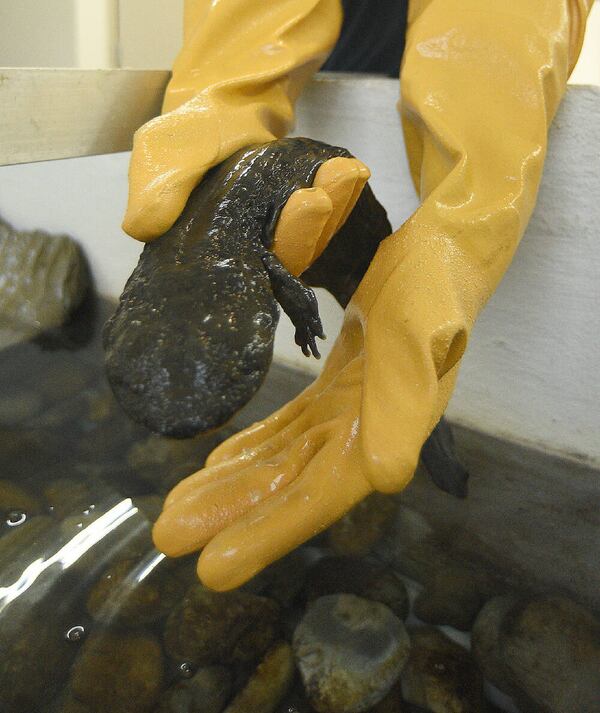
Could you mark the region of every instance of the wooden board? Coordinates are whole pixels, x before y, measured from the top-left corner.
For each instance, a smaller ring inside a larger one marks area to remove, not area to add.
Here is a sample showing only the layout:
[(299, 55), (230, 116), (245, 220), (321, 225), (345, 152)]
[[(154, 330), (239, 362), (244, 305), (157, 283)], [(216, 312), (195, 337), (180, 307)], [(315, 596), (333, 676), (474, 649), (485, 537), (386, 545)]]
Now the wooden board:
[(170, 75), (168, 71), (50, 69), (4, 68), (0, 73), (0, 165), (23, 163), (125, 151), (131, 149), (133, 132), (141, 125), (160, 112), (163, 92)]

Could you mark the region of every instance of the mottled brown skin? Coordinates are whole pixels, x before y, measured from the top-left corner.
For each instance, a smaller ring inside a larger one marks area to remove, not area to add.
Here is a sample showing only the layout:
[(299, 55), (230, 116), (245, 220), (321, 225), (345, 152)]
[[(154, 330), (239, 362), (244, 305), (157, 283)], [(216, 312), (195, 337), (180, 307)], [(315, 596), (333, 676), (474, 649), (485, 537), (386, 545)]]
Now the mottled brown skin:
[[(173, 437), (187, 437), (221, 426), (249, 401), (263, 381), (271, 363), (279, 303), (296, 327), (296, 341), (306, 355), (318, 355), (315, 337), (323, 337), (316, 297), (308, 285), (325, 287), (345, 307), (367, 269), (381, 241), (392, 232), (384, 210), (367, 184), (346, 222), (314, 264), (298, 279), (288, 272), (270, 249), (279, 213), (294, 190), (310, 187), (320, 165), (331, 158), (352, 156), (347, 150), (304, 138), (284, 139), (238, 152), (208, 173), (191, 195), (185, 209), (175, 225), (161, 237), (145, 245), (138, 264), (127, 283), (116, 311), (103, 330), (107, 375), (117, 399), (132, 418), (156, 432)], [(433, 470), (438, 472), (440, 448), (434, 448)], [(448, 463), (443, 452), (441, 462), (445, 473)]]

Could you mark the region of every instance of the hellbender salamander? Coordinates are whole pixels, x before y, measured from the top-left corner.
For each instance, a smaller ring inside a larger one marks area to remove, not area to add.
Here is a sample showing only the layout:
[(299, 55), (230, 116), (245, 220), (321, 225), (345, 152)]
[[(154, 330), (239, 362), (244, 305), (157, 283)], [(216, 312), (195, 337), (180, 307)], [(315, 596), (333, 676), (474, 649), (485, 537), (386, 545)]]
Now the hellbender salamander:
[[(309, 285), (326, 287), (344, 307), (362, 278), (380, 242), (392, 232), (385, 211), (366, 184), (352, 212), (318, 260), (298, 279), (286, 270), (271, 249), (278, 214), (295, 189), (310, 187), (320, 164), (334, 157), (352, 157), (347, 150), (304, 138), (292, 138), (240, 151), (209, 172), (191, 195), (181, 217), (165, 235), (145, 245), (137, 265), (123, 291), (116, 312), (107, 323), (103, 334), (108, 378), (118, 400), (129, 415), (153, 431), (173, 437), (189, 437), (221, 426), (246, 404), (263, 382), (272, 360), (274, 335), (281, 305), (296, 327), (296, 341), (305, 353), (318, 355), (315, 339), (323, 336), (316, 297)], [(431, 461), (440, 460), (436, 482), (447, 490), (447, 448), (437, 447), (429, 448)], [(466, 481), (464, 471), (450, 458), (458, 471), (449, 480)], [(435, 440), (446, 427), (442, 423), (433, 434)], [(458, 495), (465, 488), (452, 486)]]

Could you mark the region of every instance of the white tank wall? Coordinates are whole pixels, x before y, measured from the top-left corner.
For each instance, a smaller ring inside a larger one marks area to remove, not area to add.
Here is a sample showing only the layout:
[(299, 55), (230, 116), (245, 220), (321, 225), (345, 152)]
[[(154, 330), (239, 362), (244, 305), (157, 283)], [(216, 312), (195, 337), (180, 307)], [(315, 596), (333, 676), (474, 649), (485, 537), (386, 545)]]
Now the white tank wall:
[[(600, 89), (572, 86), (552, 128), (549, 155), (535, 215), (508, 274), (476, 325), (448, 414), (455, 420), (477, 429), (600, 462), (600, 308)], [(0, 167), (0, 215), (20, 228), (42, 227), (49, 230), (69, 232), (83, 244), (94, 268), (96, 284), (102, 293), (117, 296), (135, 262), (141, 246), (124, 236), (119, 228), (126, 202), (128, 153)], [(346, 145), (372, 168), (374, 190), (387, 208), (394, 226), (398, 226), (417, 204), (407, 171), (399, 122), (394, 106), (398, 88), (394, 80), (320, 80), (313, 82), (299, 106), (298, 133)], [(303, 359), (292, 339), (284, 317), (277, 338), (276, 357), (313, 369), (318, 363)], [(331, 301), (320, 301), (327, 332), (333, 338), (339, 325), (340, 312)]]

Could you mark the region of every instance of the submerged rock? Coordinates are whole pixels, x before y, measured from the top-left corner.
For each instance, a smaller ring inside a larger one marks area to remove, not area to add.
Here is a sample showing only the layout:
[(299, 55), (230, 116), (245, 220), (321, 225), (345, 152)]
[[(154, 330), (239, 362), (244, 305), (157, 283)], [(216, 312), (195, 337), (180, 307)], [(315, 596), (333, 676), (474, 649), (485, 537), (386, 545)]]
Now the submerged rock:
[(101, 631), (89, 637), (84, 646), (80, 655), (73, 665), (71, 681), (71, 688), (76, 699), (89, 706), (94, 713), (110, 711), (114, 713), (142, 713), (153, 710), (163, 685), (163, 663), (160, 645), (152, 635), (144, 633), (117, 633), (106, 631)]
[(465, 573), (452, 570), (446, 570), (437, 574), (432, 581), (418, 596), (414, 605), (414, 612), (416, 616), (426, 623), (438, 625), (447, 625), (463, 631), (468, 631), (483, 604), (483, 600), (476, 581)]
[(206, 459), (211, 451), (233, 432), (230, 428), (223, 428), (218, 432), (207, 434), (184, 440), (152, 435), (132, 445), (127, 453), (127, 463), (139, 480), (149, 484), (161, 493), (167, 492), (182, 479), (202, 468)]
[(411, 649), (409, 659), (402, 673), (401, 680), (403, 697), (408, 703), (413, 704), (433, 713), (479, 713), (484, 710), (483, 687), (482, 677), (468, 651), (452, 641), (436, 629), (428, 627), (411, 632)]
[(293, 681), (294, 669), (293, 651), (287, 642), (280, 642), (269, 650), (244, 688), (227, 707), (225, 713), (248, 713), (252, 711), (263, 713), (273, 713), (279, 703), (288, 691)]
[(91, 708), (72, 697), (72, 695), (67, 696), (57, 706), (52, 708), (52, 713), (93, 713)]
[(309, 703), (303, 688), (301, 682), (297, 681), (291, 691), (287, 694), (276, 708), (274, 713), (315, 713), (314, 709)]
[(86, 609), (94, 619), (104, 622), (117, 622), (133, 626), (155, 622), (166, 617), (183, 595), (184, 589), (182, 583), (171, 574), (173, 564), (165, 561), (162, 555), (155, 553), (151, 554), (142, 560), (126, 560), (115, 563), (107, 569), (93, 587), (87, 599)]
[(244, 585), (244, 590), (269, 597), (275, 600), (284, 608), (292, 607), (305, 586), (308, 569), (321, 557), (321, 552), (315, 548), (308, 546), (298, 548), (270, 565)]
[(0, 480), (0, 515), (1, 521), (0, 528), (0, 532), (6, 528), (10, 531), (12, 528), (17, 527), (33, 516), (41, 513), (43, 509), (41, 503), (36, 498), (21, 487), (8, 480)]
[(375, 705), (388, 693), (398, 678), (409, 654), (410, 640), (402, 622), (386, 606), (349, 594), (323, 596), (311, 604), (295, 631), (293, 639), (294, 652), (311, 705), (320, 713), (360, 713)]
[(472, 637), (473, 653), (486, 676), (499, 688), (515, 699), (524, 709), (552, 713), (600, 713), (600, 621), (583, 607), (564, 597), (548, 596), (521, 600), (505, 597), (493, 599), (482, 609), (474, 625)]
[(515, 596), (508, 596), (496, 597), (487, 602), (480, 612), (473, 626), (471, 641), (473, 655), (484, 676), (501, 690), (510, 695), (512, 687), (510, 683), (508, 674), (505, 668), (503, 647), (501, 640), (504, 620), (506, 616), (519, 601)]
[(400, 685), (398, 682), (380, 702), (376, 704), (373, 708), (369, 709), (368, 713), (413, 713), (403, 699)]
[(81, 302), (88, 284), (88, 273), (82, 252), (75, 242), (66, 235), (50, 235), (42, 231), (16, 231), (0, 220), (0, 346), (5, 346), (31, 337), (45, 330), (58, 327), (65, 323), (71, 313)]
[(305, 586), (308, 599), (315, 599), (325, 595), (341, 593), (359, 594), (362, 590), (372, 579), (383, 571), (383, 566), (371, 560), (354, 557), (335, 557), (329, 556), (318, 560), (309, 570)]
[(188, 589), (183, 600), (172, 612), (167, 621), (164, 637), (167, 651), (173, 658), (192, 662), (196, 664), (225, 663), (247, 663), (258, 660), (266, 651), (275, 638), (279, 623), (279, 606), (272, 600), (241, 591), (219, 593), (206, 589), (197, 582)]
[[(181, 681), (170, 688), (163, 696), (156, 713), (221, 713), (231, 694), (232, 682), (231, 674), (228, 669), (222, 666), (209, 666), (198, 670), (190, 679)], [(248, 713), (253, 709), (248, 708)]]
[(361, 596), (367, 599), (384, 604), (390, 608), (396, 616), (403, 620), (408, 616), (410, 606), (407, 588), (400, 576), (395, 571), (387, 569), (383, 571), (368, 582), (361, 592)]
[(11, 395), (3, 394), (0, 404), (0, 424), (4, 425), (11, 426), (27, 421), (38, 415), (43, 410), (43, 402), (40, 394), (33, 391), (25, 391), (15, 395)]
[(117, 417), (120, 411), (115, 399), (109, 387), (103, 384), (88, 390), (84, 395), (84, 399), (87, 407), (86, 412), (86, 417), (91, 421), (97, 423), (105, 422), (110, 419)]
[(39, 710), (58, 694), (65, 682), (72, 662), (78, 650), (77, 645), (67, 640), (65, 636), (69, 619), (68, 614), (60, 610), (60, 603), (47, 598), (39, 604), (35, 602), (36, 594), (29, 596), (25, 594), (4, 608), (0, 620), (0, 708), (3, 713), (28, 713)]
[(61, 520), (72, 514), (84, 513), (90, 506), (94, 504), (89, 485), (84, 481), (80, 479), (75, 479), (61, 478), (50, 482), (44, 488), (43, 493), (50, 511), (57, 519)]
[(350, 556), (365, 556), (370, 552), (373, 546), (382, 536), (393, 521), (398, 505), (397, 500), (392, 496), (380, 493), (374, 493), (355, 506), (352, 510), (329, 528), (328, 533), (328, 544), (336, 554)]
[(390, 608), (400, 619), (405, 619), (409, 610), (409, 601), (407, 589), (402, 579), (396, 572), (370, 560), (352, 557), (325, 557), (317, 562), (309, 572), (306, 585), (307, 594), (309, 599), (331, 594), (344, 593), (352, 594), (384, 604)]

